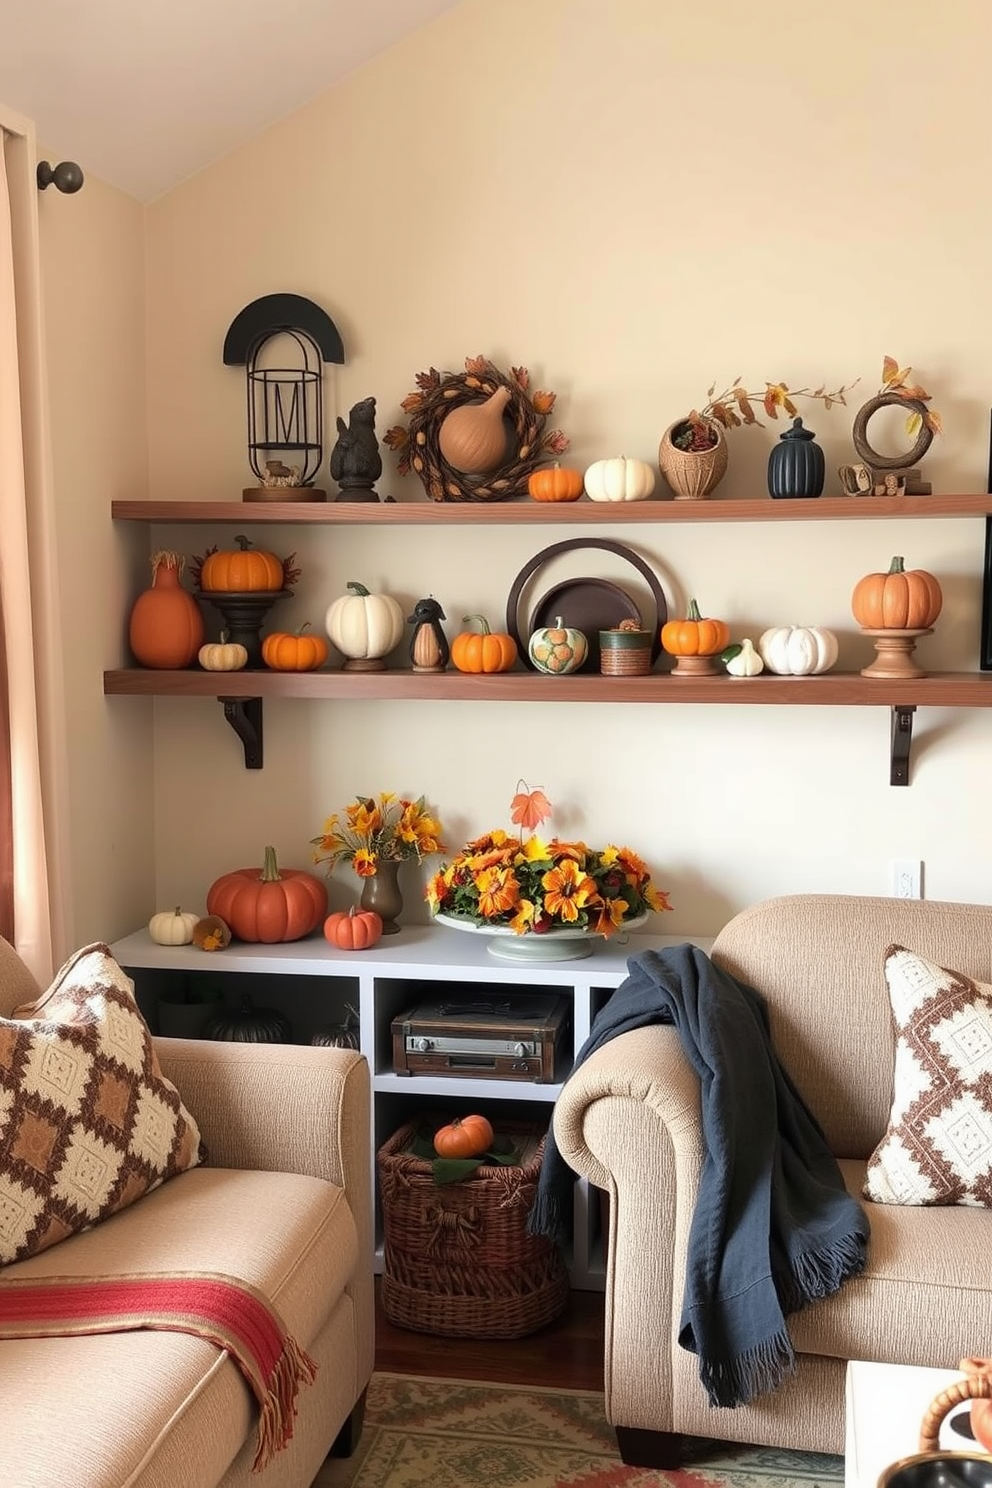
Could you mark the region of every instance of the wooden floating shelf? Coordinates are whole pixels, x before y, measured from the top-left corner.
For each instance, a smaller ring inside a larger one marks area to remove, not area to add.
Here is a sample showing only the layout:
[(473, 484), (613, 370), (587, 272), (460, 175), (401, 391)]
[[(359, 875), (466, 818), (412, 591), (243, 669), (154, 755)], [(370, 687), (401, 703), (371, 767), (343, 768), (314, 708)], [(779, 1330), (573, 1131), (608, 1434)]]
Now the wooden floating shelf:
[(975, 517), (992, 515), (992, 495), (938, 495), (899, 497), (824, 497), (813, 499), (734, 498), (697, 500), (651, 499), (641, 502), (594, 502), (585, 498), (573, 503), (542, 503), (530, 499), (498, 503), (476, 502), (271, 502), (113, 501), (112, 519), (164, 524), (179, 523), (255, 525), (280, 524), (307, 525), (511, 525), (607, 525), (611, 527), (656, 523), (761, 521), (850, 520), (905, 518)]
[(104, 672), (104, 693), (170, 697), (335, 699), (340, 700), (414, 700), (615, 703), (853, 706), (929, 705), (955, 707), (992, 707), (992, 673), (938, 673), (917, 679), (864, 678), (860, 673), (837, 672), (805, 677), (761, 676), (754, 678), (676, 676), (660, 673), (631, 677), (602, 676), (596, 673), (556, 676), (520, 671), (481, 675), (450, 671), (438, 674), (392, 669), (376, 672), (351, 672), (339, 669), (298, 672), (248, 671), (224, 672), (119, 669)]

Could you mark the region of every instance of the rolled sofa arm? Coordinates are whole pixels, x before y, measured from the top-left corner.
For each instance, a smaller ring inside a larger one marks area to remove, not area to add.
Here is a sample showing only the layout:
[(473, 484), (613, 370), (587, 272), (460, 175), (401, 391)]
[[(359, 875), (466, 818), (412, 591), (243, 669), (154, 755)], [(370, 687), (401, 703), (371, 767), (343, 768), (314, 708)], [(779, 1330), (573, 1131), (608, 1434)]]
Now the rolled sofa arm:
[(673, 1355), (684, 1290), (686, 1245), (704, 1156), (699, 1080), (683, 1055), (676, 1030), (668, 1025), (653, 1025), (620, 1035), (589, 1056), (566, 1081), (553, 1110), (555, 1144), (570, 1167), (610, 1195), (610, 1235), (606, 1290), (606, 1349), (604, 1382), (608, 1420), (616, 1424), (660, 1430), (671, 1430)]

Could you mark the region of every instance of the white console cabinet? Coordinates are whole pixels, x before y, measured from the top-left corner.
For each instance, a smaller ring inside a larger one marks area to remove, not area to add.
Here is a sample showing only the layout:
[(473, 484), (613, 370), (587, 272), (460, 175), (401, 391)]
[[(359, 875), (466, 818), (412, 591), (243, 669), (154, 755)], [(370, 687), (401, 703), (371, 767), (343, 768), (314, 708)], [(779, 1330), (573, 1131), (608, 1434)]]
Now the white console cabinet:
[[(289, 1016), (295, 1041), (307, 1044), (320, 1026), (343, 1018), (347, 1002), (359, 1010), (361, 1049), (371, 1066), (373, 1099), (372, 1168), (375, 1182), (375, 1152), (397, 1127), (423, 1110), (462, 1115), (478, 1109), (492, 1119), (526, 1116), (548, 1121), (561, 1085), (470, 1076), (400, 1075), (393, 1073), (391, 1023), (395, 1017), (440, 993), (451, 1000), (475, 1000), (486, 991), (556, 992), (571, 998), (572, 1018), (556, 1077), (564, 1080), (595, 1016), (627, 974), (626, 959), (637, 951), (684, 943), (685, 937), (640, 935), (595, 942), (592, 954), (581, 959), (531, 964), (502, 961), (488, 953), (485, 939), (434, 925), (405, 928), (364, 953), (343, 953), (317, 937), (279, 945), (233, 944), (222, 952), (207, 954), (192, 946), (162, 947), (142, 930), (113, 943), (115, 957), (134, 979), (142, 1007), (155, 1029), (157, 996), (181, 986), (185, 978), (220, 977), (227, 1006), (235, 1008), (245, 990), (256, 1004), (275, 1007)], [(574, 1287), (587, 1290), (602, 1288), (604, 1277), (598, 1202), (592, 1203), (584, 1180), (576, 1182), (570, 1270)], [(693, 943), (708, 951), (712, 939), (691, 937)], [(377, 1264), (381, 1269), (381, 1226), (377, 1226)]]

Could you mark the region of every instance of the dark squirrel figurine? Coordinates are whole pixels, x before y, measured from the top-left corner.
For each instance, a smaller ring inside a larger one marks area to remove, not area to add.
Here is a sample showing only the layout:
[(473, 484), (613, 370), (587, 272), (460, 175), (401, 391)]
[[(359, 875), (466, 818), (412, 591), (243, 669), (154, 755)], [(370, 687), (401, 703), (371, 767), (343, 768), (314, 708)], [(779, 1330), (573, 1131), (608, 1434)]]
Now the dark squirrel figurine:
[[(343, 488), (347, 500), (365, 499), (379, 500), (372, 490), (373, 483), (382, 473), (383, 466), (375, 430), (376, 401), (374, 397), (368, 397), (351, 407), (347, 426), (341, 416), (337, 417), (338, 438), (331, 452), (329, 465), (331, 477)], [(368, 493), (363, 497), (360, 492)]]

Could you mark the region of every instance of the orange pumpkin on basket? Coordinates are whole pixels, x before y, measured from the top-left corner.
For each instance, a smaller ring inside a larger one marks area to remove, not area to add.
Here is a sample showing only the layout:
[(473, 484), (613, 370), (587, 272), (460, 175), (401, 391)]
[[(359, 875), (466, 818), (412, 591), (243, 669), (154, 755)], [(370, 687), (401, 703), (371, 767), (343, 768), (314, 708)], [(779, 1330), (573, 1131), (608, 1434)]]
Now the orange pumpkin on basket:
[(942, 606), (942, 592), (939, 582), (930, 572), (921, 569), (905, 570), (903, 556), (894, 556), (887, 573), (871, 573), (860, 579), (853, 590), (851, 604), (854, 617), (864, 629), (903, 629), (922, 630), (929, 629), (939, 616)]
[(206, 904), (208, 914), (221, 916), (235, 937), (246, 942), (279, 943), (296, 940), (310, 934), (320, 925), (327, 913), (327, 889), (323, 880), (302, 869), (279, 869), (274, 847), (266, 846), (262, 866), (235, 870), (219, 877), (208, 890)]
[(510, 670), (515, 664), (518, 654), (516, 642), (508, 633), (492, 632), (485, 618), (479, 615), (463, 616), (464, 625), (476, 620), (482, 629), (478, 632), (466, 631), (458, 634), (451, 644), (450, 652), (453, 665), (460, 671), (466, 673), (496, 673)]
[(439, 1156), (450, 1158), (471, 1158), (485, 1153), (493, 1143), (494, 1133), (491, 1124), (484, 1116), (473, 1114), (462, 1118), (456, 1118), (449, 1124), (440, 1128), (434, 1136), (434, 1147)]

